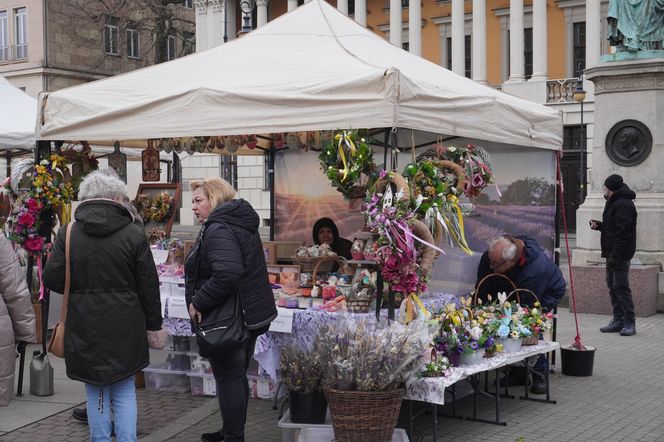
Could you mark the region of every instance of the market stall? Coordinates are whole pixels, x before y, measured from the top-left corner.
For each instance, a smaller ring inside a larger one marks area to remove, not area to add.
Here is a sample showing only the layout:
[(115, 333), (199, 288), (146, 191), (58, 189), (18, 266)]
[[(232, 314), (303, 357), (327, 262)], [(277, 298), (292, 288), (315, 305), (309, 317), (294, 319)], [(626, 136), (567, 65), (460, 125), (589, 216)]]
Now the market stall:
[[(222, 153), (245, 154), (263, 154), (255, 141), (258, 136), (270, 140), (266, 150), (272, 166), (278, 149), (306, 150), (312, 147), (307, 141), (296, 147), (297, 139), (313, 140), (314, 148), (324, 148), (315, 138), (325, 132), (348, 128), (367, 128), (384, 150), (383, 169), (392, 169), (400, 151), (434, 144), (437, 140), (488, 143), (522, 150), (537, 149), (554, 154), (562, 144), (562, 119), (558, 111), (508, 95), (464, 78), (391, 45), (370, 31), (358, 25), (322, 0), (314, 0), (242, 38), (212, 49), (148, 68), (40, 96), (37, 132), (41, 148), (48, 152), (50, 140), (87, 140), (92, 143), (120, 142), (146, 147), (149, 140), (161, 147), (183, 142)], [(181, 303), (166, 303), (165, 315), (184, 316)], [(178, 283), (169, 283), (171, 294)]]

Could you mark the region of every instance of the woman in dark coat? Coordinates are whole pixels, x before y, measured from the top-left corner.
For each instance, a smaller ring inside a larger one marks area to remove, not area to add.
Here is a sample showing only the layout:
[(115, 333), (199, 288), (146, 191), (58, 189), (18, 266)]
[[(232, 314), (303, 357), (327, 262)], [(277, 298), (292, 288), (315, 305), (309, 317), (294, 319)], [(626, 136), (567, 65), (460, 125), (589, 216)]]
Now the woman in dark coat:
[[(87, 176), (80, 186), (79, 197), (82, 202), (75, 212), (75, 223), (72, 227), (70, 245), (71, 283), (65, 331), (65, 363), (68, 377), (84, 382), (86, 386), (88, 422), (92, 441), (111, 441), (111, 406), (114, 414), (117, 441), (136, 441), (137, 407), (133, 376), (149, 364), (147, 331), (159, 331), (162, 324), (158, 277), (147, 239), (142, 229), (133, 223), (133, 218), (122, 202), (128, 197), (125, 184), (116, 177), (99, 170)], [(65, 284), (65, 226), (60, 230), (43, 274), (44, 284), (53, 291), (63, 293)]]
[(249, 395), (248, 381), (246, 371), (253, 354), (256, 338), (267, 330), (272, 320), (276, 318), (277, 312), (268, 276), (262, 243), (258, 232), (259, 217), (249, 203), (242, 199), (234, 199), (235, 191), (229, 183), (220, 178), (191, 181), (192, 209), (199, 222), (203, 224), (199, 238), (186, 260), (186, 297), (190, 315), (193, 321), (200, 322), (205, 316), (224, 303), (231, 302), (238, 296), (243, 310), (245, 326), (252, 336), (243, 347), (231, 351), (201, 355), (208, 357), (215, 377), (223, 427), (220, 431), (202, 434), (202, 441), (222, 441), (229, 442), (244, 441), (244, 431)]
[(314, 225), (312, 233), (314, 243), (318, 245), (324, 244), (328, 244), (335, 253), (339, 256), (347, 259), (351, 259), (351, 251), (352, 243), (350, 240), (340, 237), (338, 229), (336, 225), (332, 219), (324, 217), (317, 220)]

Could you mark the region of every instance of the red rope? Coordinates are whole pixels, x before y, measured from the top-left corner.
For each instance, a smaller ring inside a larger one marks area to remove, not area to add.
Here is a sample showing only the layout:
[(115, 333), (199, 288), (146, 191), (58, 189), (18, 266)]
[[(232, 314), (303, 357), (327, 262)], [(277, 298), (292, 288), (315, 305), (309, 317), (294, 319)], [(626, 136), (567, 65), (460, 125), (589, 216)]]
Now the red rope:
[(564, 193), (560, 165), (561, 152), (556, 156), (557, 176), (558, 184), (560, 196), (559, 201), (562, 217), (566, 248), (567, 250), (568, 264), (572, 303), (572, 307), (576, 329), (576, 335), (572, 347), (581, 350), (585, 349), (581, 341), (576, 304), (576, 299), (571, 262), (571, 257), (568, 239), (568, 231), (566, 219), (564, 200)]

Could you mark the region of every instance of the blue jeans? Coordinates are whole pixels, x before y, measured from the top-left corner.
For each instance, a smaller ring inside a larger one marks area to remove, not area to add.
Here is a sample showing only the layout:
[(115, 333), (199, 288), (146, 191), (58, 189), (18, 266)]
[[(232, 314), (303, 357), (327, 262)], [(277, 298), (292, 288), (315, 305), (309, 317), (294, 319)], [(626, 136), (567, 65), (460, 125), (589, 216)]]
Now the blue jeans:
[(103, 387), (86, 384), (87, 407), (88, 421), (91, 442), (111, 442), (112, 423), (111, 409), (115, 419), (116, 442), (132, 442), (137, 440), (137, 406), (134, 375), (117, 382)]

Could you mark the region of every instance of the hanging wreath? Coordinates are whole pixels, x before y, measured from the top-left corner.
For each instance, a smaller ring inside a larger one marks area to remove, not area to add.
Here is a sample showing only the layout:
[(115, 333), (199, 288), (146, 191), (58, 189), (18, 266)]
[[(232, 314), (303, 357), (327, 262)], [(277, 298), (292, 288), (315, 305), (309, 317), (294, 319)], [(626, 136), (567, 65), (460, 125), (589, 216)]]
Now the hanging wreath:
[(174, 195), (168, 192), (164, 191), (153, 197), (147, 194), (139, 194), (133, 202), (134, 205), (145, 223), (152, 221), (159, 223), (167, 222), (173, 214), (175, 197)]
[(430, 157), (432, 152), (436, 158), (451, 161), (462, 167), (467, 179), (464, 183), (462, 190), (465, 195), (470, 198), (479, 195), (486, 186), (494, 182), (493, 173), (491, 167), (490, 157), (488, 153), (484, 148), (470, 144), (463, 147), (458, 147), (452, 146), (446, 147), (439, 145), (433, 152), (429, 151), (425, 155)]
[(344, 131), (336, 134), (332, 140), (326, 143), (319, 156), (321, 168), (331, 182), (334, 187), (346, 197), (350, 199), (365, 197), (368, 184), (371, 180), (376, 168), (373, 158), (373, 152), (364, 138), (360, 138), (356, 131)]
[[(65, 158), (59, 155), (52, 155), (48, 160), (43, 160), (33, 168), (29, 191), (19, 194), (15, 193), (10, 179), (5, 181), (5, 191), (10, 192), (17, 199), (12, 212), (6, 222), (9, 233), (8, 238), (22, 247), (30, 254), (36, 257), (48, 251), (50, 245), (42, 234), (47, 236), (48, 232), (41, 232), (45, 215), (57, 215), (62, 225), (68, 223), (70, 216), (70, 204), (74, 197), (74, 189), (71, 182), (66, 178), (70, 177)], [(13, 187), (18, 191), (18, 185)]]

